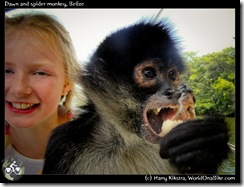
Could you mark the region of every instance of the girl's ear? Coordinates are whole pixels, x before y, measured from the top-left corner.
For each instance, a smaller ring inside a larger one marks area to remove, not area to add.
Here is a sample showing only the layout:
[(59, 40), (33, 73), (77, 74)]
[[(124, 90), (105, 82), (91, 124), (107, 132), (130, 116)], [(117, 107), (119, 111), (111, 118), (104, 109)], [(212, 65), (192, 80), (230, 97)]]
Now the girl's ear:
[(62, 96), (63, 95), (64, 96), (68, 94), (68, 93), (71, 89), (71, 85), (68, 83), (66, 83), (63, 88)]

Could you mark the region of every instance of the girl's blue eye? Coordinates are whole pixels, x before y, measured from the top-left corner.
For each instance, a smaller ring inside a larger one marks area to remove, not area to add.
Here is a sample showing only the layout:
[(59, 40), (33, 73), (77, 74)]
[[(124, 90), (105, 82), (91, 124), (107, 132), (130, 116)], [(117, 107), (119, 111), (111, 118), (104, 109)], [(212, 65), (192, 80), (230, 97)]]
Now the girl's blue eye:
[(5, 69), (5, 74), (9, 74), (14, 72), (13, 71), (8, 69)]
[(34, 75), (45, 76), (50, 75), (48, 73), (40, 71), (36, 72), (35, 71)]

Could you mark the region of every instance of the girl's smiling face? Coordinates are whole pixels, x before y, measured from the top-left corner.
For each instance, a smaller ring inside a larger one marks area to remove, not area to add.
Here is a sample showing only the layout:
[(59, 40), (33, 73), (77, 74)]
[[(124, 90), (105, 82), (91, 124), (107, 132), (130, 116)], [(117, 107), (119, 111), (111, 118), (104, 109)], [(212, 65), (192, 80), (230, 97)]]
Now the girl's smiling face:
[(22, 128), (31, 127), (41, 123), (45, 124), (56, 123), (58, 122), (58, 105), (62, 95), (65, 95), (69, 89), (69, 85), (66, 84), (64, 64), (63, 63), (61, 57), (53, 53), (53, 50), (46, 46), (46, 42), (34, 36), (31, 30), (25, 29), (17, 33), (15, 32), (5, 36), (5, 120), (12, 126)]

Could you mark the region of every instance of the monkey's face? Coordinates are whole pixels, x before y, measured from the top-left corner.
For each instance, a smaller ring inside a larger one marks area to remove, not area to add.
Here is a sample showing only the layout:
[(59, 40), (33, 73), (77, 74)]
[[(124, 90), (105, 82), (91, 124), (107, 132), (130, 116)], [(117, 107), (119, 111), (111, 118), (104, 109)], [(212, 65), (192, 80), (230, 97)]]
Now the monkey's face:
[(152, 143), (157, 143), (159, 142), (162, 126), (166, 120), (174, 120), (178, 113), (180, 107), (179, 103), (179, 99), (181, 95), (180, 91), (176, 89), (179, 83), (179, 72), (176, 66), (172, 66), (172, 67), (163, 62), (158, 59), (151, 59), (143, 62), (135, 66), (134, 73), (134, 80), (137, 86), (141, 92), (145, 92), (147, 95), (146, 99), (144, 102), (142, 114), (141, 135), (148, 141)]
[(179, 79), (179, 74), (184, 71), (184, 64), (178, 47), (178, 43), (173, 34), (170, 30), (171, 28), (167, 22), (151, 23), (147, 21), (137, 23), (119, 30), (106, 37), (91, 57), (90, 61), (87, 65), (81, 79), (82, 85), (86, 94), (94, 104), (97, 112), (105, 124), (112, 124), (127, 136), (129, 132), (156, 144), (161, 136), (159, 136), (163, 122), (169, 119), (173, 119), (179, 110), (179, 100), (181, 92), (177, 90)]

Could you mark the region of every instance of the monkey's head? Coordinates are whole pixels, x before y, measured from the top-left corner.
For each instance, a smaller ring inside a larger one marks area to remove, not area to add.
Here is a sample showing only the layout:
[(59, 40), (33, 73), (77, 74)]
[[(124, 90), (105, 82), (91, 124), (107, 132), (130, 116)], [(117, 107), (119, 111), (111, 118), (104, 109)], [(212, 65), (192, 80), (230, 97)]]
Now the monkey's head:
[(134, 133), (143, 138), (153, 143), (158, 143), (160, 131), (164, 121), (168, 119), (173, 119), (179, 109), (179, 100), (181, 93), (177, 88), (179, 83), (179, 77), (184, 67), (176, 41), (170, 27), (169, 23), (159, 22), (142, 21), (132, 25), (121, 29), (107, 36), (104, 40), (98, 47), (87, 64), (81, 79), (85, 92), (88, 97), (94, 104), (102, 120), (105, 120), (126, 132)]

